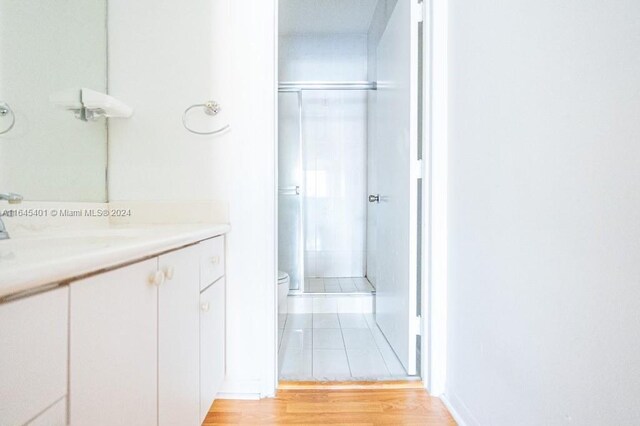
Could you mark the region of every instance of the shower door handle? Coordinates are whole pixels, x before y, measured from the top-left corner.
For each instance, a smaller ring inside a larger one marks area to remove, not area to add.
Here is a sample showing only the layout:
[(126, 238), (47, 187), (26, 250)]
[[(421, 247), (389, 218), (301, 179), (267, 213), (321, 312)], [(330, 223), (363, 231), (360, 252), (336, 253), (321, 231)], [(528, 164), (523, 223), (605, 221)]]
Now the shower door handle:
[(374, 195), (369, 195), (368, 200), (371, 203), (379, 203), (380, 201), (380, 195), (378, 194)]
[(281, 195), (293, 195), (297, 196), (301, 194), (301, 187), (299, 186), (294, 186), (290, 187), (282, 187), (278, 188), (278, 194)]

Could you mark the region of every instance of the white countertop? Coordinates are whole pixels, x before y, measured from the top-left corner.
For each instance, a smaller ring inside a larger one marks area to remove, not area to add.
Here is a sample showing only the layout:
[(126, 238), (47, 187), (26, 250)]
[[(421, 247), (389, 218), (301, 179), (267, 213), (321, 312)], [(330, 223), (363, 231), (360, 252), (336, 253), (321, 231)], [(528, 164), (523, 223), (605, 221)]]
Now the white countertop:
[(199, 224), (197, 225), (173, 225), (123, 226), (42, 233), (0, 241), (0, 299), (51, 284), (68, 281), (74, 278), (155, 255), (229, 232), (230, 228), (229, 224)]

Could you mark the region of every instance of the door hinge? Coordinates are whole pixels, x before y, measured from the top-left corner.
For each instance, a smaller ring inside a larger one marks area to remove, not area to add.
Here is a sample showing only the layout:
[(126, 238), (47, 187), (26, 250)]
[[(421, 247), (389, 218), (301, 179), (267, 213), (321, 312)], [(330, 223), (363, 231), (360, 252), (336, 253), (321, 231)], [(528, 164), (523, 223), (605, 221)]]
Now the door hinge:
[(423, 335), (422, 322), (422, 318), (421, 316), (417, 316), (413, 318), (413, 321), (412, 326), (414, 334), (417, 335), (421, 336)]
[(423, 161), (421, 160), (416, 160), (416, 164), (414, 170), (415, 175), (414, 178), (417, 179), (421, 179), (423, 176)]
[(414, 16), (417, 23), (423, 22), (424, 18), (424, 14), (425, 2), (424, 0), (415, 0), (414, 5)]

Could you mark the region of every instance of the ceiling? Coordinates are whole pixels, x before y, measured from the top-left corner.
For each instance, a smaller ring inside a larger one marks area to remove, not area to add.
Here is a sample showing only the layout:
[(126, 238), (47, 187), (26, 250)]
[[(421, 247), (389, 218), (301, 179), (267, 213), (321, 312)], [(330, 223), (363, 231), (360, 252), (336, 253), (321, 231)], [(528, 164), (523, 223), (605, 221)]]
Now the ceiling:
[(279, 0), (279, 33), (283, 35), (296, 34), (367, 34), (378, 0)]

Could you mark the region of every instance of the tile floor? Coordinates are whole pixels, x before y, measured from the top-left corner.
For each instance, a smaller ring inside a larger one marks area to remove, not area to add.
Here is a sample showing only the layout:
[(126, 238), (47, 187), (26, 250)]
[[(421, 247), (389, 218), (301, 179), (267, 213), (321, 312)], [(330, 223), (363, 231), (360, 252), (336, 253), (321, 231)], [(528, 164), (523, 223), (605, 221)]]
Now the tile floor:
[(374, 293), (375, 289), (371, 284), (366, 277), (339, 277), (337, 278), (305, 278), (305, 293), (341, 293), (364, 292)]
[(327, 314), (317, 314), (282, 314), (279, 318), (279, 356), (280, 378), (284, 380), (372, 380), (406, 378), (406, 372), (376, 324), (372, 314), (335, 313)]

